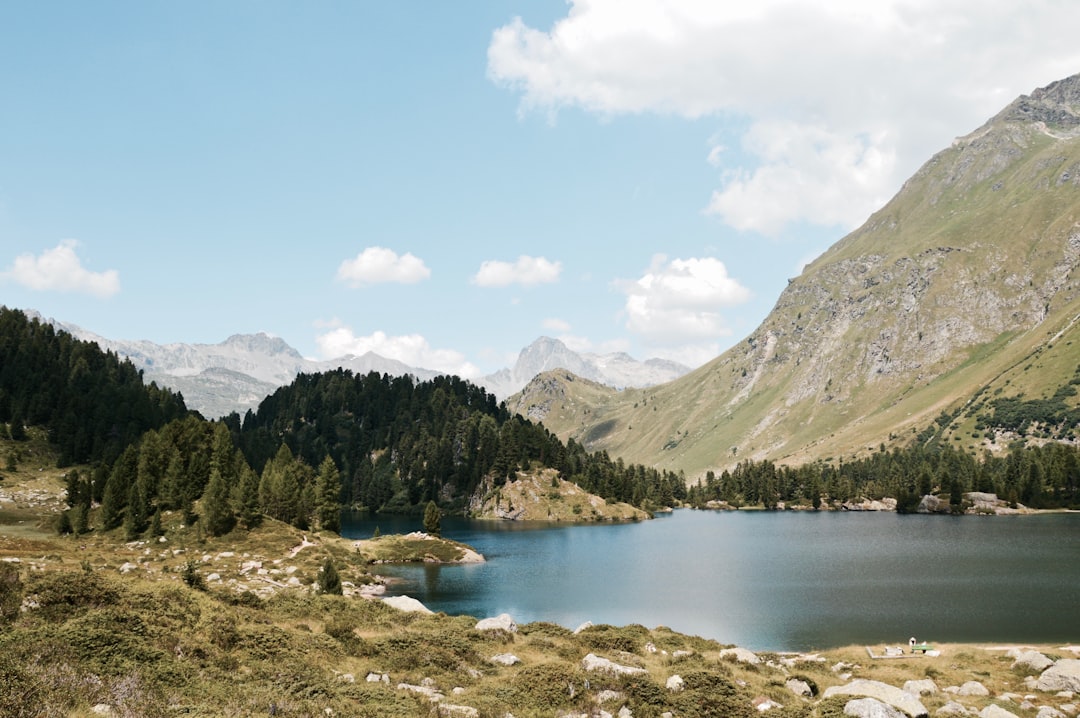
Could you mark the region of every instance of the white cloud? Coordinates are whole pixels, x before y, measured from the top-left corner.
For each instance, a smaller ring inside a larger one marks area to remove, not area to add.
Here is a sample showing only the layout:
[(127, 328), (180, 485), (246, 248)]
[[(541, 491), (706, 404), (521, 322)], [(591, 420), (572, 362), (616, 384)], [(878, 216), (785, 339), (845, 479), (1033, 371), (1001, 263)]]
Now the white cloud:
[(340, 326), (316, 337), (316, 343), (324, 359), (332, 359), (351, 355), (360, 356), (370, 351), (383, 357), (400, 361), (414, 368), (430, 369), (457, 375), (466, 378), (475, 378), (481, 375), (479, 369), (465, 359), (464, 355), (454, 350), (433, 348), (423, 336), (416, 334), (394, 336), (378, 331), (366, 336), (356, 336), (350, 327)]
[(376, 246), (366, 248), (353, 259), (344, 260), (339, 267), (336, 276), (339, 281), (344, 281), (355, 288), (373, 284), (390, 282), (408, 284), (416, 283), (429, 278), (431, 273), (422, 260), (410, 253), (399, 256), (395, 251), (385, 248)]
[(558, 281), (562, 267), (560, 262), (552, 262), (543, 257), (533, 257), (521, 255), (514, 264), (495, 260), (484, 261), (472, 279), (474, 284), (484, 287), (503, 287), (515, 284), (530, 286)]
[[(897, 152), (886, 139), (833, 133), (822, 127), (813, 127), (790, 122), (758, 122), (743, 137), (743, 148), (762, 162), (754, 171), (734, 170), (725, 175), (723, 187), (713, 193), (705, 212), (719, 216), (728, 224), (740, 230), (751, 230), (775, 236), (789, 223), (812, 218), (816, 223), (853, 229), (884, 203), (896, 189), (892, 186)], [(719, 164), (715, 150), (709, 154), (710, 164)]]
[(571, 327), (570, 323), (558, 318), (549, 318), (542, 321), (542, 326), (546, 329), (560, 333), (565, 333), (570, 331)]
[[(521, 94), (521, 111), (555, 112), (572, 106), (603, 116), (646, 112), (692, 118), (737, 119), (750, 130), (744, 140), (752, 165), (714, 146), (706, 161), (724, 168), (722, 182), (708, 209), (736, 227), (771, 232), (795, 221), (850, 227), (860, 221), (922, 163), (957, 136), (969, 132), (1017, 96), (1080, 70), (1080, 49), (1073, 30), (1080, 25), (1080, 4), (1040, 0), (994, 0), (973, 13), (967, 0), (841, 0), (817, 4), (785, 0), (733, 3), (710, 0), (570, 0), (568, 14), (548, 29), (530, 28), (519, 18), (494, 31), (488, 50), (488, 74), (492, 81)], [(783, 132), (790, 133), (791, 143), (781, 142)]]
[(622, 281), (618, 285), (626, 295), (624, 310), (627, 328), (653, 346), (687, 344), (729, 335), (730, 331), (719, 311), (742, 303), (750, 298), (750, 291), (728, 275), (725, 265), (713, 257), (670, 260), (660, 254), (654, 258), (650, 269), (636, 281)]
[(102, 272), (93, 272), (84, 268), (76, 252), (79, 243), (75, 239), (62, 240), (55, 248), (44, 251), (38, 257), (28, 253), (17, 256), (11, 267), (0, 275), (33, 290), (82, 293), (105, 298), (120, 292), (119, 274), (116, 269)]

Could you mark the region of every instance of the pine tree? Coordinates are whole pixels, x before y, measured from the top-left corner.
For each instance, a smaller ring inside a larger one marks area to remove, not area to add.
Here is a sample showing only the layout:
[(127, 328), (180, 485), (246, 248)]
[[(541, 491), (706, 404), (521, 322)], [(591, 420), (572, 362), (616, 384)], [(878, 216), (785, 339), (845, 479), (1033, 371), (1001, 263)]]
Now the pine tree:
[(259, 501), (259, 479), (257, 474), (249, 467), (245, 465), (242, 470), (238, 498), (238, 510), (240, 521), (246, 529), (250, 530), (256, 527), (261, 523), (263, 515)]
[(439, 510), (434, 501), (429, 501), (425, 509), (423, 520), (423, 526), (425, 532), (434, 536), (441, 536), (441, 515)]
[(210, 478), (202, 498), (202, 516), (206, 530), (211, 536), (221, 536), (231, 531), (235, 523), (233, 513), (229, 502), (228, 489), (220, 471), (215, 466), (210, 473)]
[(341, 508), (339, 500), (340, 490), (340, 481), (339, 472), (335, 463), (331, 457), (327, 456), (320, 466), (315, 488), (315, 511), (316, 521), (319, 529), (340, 534), (341, 516)]
[(129, 487), (127, 504), (123, 523), (127, 540), (131, 541), (137, 539), (146, 528), (147, 507), (145, 498), (140, 488), (139, 483), (135, 482)]
[(327, 594), (341, 595), (343, 591), (341, 579), (331, 558), (327, 557), (318, 576), (318, 588), (320, 593)]

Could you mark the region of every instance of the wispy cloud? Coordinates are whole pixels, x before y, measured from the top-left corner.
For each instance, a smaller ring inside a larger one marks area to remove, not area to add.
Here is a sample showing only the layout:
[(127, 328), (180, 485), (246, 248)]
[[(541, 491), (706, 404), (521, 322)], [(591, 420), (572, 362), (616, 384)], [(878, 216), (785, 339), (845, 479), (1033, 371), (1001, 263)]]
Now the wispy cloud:
[(543, 257), (533, 257), (522, 255), (513, 263), (495, 260), (484, 261), (472, 279), (473, 283), (482, 287), (503, 287), (515, 284), (523, 286), (532, 286), (540, 284), (557, 282), (562, 269), (560, 261), (552, 262)]
[(35, 256), (28, 253), (17, 256), (12, 266), (0, 274), (0, 278), (9, 280), (34, 290), (79, 293), (105, 298), (120, 292), (119, 274), (117, 270), (107, 270), (103, 272), (94, 272), (86, 269), (76, 251), (79, 244), (75, 239), (62, 240), (56, 247)]
[(1069, 29), (1080, 26), (1080, 3), (1034, 2), (990, 2), (973, 14), (967, 0), (850, 0), (813, 4), (782, 0), (735, 3), (706, 0), (570, 0), (566, 15), (547, 29), (530, 27), (518, 18), (494, 31), (488, 49), (488, 74), (492, 81), (520, 94), (520, 112), (556, 113), (563, 107), (576, 107), (600, 116), (646, 113), (693, 118), (737, 119), (747, 130), (740, 143), (745, 153), (742, 158), (714, 143), (703, 160), (720, 169), (719, 184), (705, 209), (736, 228), (774, 234), (799, 221), (851, 229), (892, 194), (919, 165), (956, 136), (971, 130), (1018, 95), (1078, 71), (1080, 48)]
[(338, 268), (336, 277), (340, 281), (344, 281), (354, 288), (381, 283), (394, 283), (413, 284), (429, 278), (431, 273), (422, 260), (410, 253), (399, 256), (394, 250), (376, 246), (366, 248), (354, 258), (344, 260)]
[(480, 370), (465, 359), (464, 355), (454, 350), (433, 348), (423, 336), (415, 334), (393, 336), (379, 330), (365, 336), (358, 336), (348, 326), (336, 326), (329, 331), (317, 336), (316, 343), (323, 358), (332, 359), (351, 355), (360, 356), (368, 352), (372, 352), (382, 357), (397, 360), (411, 367), (435, 370), (468, 378), (480, 377)]

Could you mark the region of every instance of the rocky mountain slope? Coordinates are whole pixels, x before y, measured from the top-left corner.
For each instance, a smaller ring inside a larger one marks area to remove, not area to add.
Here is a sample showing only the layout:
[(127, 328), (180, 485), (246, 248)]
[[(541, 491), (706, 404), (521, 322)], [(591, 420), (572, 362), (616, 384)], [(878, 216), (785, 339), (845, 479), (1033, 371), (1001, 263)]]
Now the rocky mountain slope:
[(683, 378), (649, 389), (617, 392), (559, 371), (539, 376), (509, 402), (512, 409), (543, 421), (553, 432), (635, 462), (684, 471), (692, 479), (710, 469), (723, 469), (746, 457), (796, 463), (863, 453), (884, 444), (907, 441), (931, 425), (972, 451), (997, 447), (975, 428), (990, 397), (1048, 397), (1072, 380), (1080, 353), (1080, 74), (1021, 97), (981, 127), (931, 158), (889, 203), (793, 278), (762, 325), (741, 343)]
[[(143, 340), (133, 341), (108, 339), (73, 324), (46, 318), (31, 310), (27, 314), (48, 322), (82, 340), (96, 342), (103, 348), (128, 358), (143, 372), (146, 379), (183, 394), (186, 404), (209, 418), (216, 418), (234, 411), (242, 415), (249, 409), (253, 409), (274, 390), (289, 383), (301, 372), (312, 373), (344, 368), (360, 375), (375, 371), (399, 377), (408, 374), (423, 380), (438, 376), (441, 372), (412, 366), (372, 353), (325, 361), (315, 361), (304, 357), (282, 339), (264, 334), (235, 334), (219, 344), (172, 343), (163, 345)], [(652, 386), (686, 374), (690, 368), (668, 360), (652, 359), (641, 362), (623, 353), (602, 355), (574, 352), (557, 339), (542, 337), (521, 351), (514, 367), (501, 370), (475, 381), (501, 400), (521, 390), (531, 378), (544, 371), (560, 368), (615, 388)]]

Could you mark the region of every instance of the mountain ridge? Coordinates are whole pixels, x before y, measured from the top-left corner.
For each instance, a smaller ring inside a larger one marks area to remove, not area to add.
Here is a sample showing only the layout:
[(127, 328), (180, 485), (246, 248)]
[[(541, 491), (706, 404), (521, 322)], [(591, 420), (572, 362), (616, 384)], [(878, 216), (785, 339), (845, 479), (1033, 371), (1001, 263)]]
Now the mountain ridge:
[[(1080, 132), (1080, 76), (1073, 76), (1019, 98), (982, 126), (929, 159), (884, 207), (812, 262), (784, 288), (768, 317), (746, 339), (690, 374), (654, 389), (616, 393), (553, 373), (538, 377), (508, 404), (514, 409), (542, 422), (558, 435), (645, 465), (685, 469), (689, 477), (728, 468), (745, 458), (796, 463), (840, 458), (906, 440), (946, 413), (948, 433), (972, 450), (995, 449), (986, 436), (973, 437), (978, 416), (962, 412), (984, 410), (988, 394), (1015, 395), (1021, 385), (1042, 396), (1069, 382), (1076, 365), (1080, 302)], [(1044, 370), (1040, 381), (1024, 375), (1027, 366)]]
[[(146, 379), (182, 393), (188, 406), (211, 418), (224, 416), (234, 411), (242, 415), (278, 388), (292, 382), (298, 374), (323, 372), (345, 367), (358, 375), (373, 372), (395, 376), (411, 375), (423, 381), (445, 373), (411, 366), (369, 351), (361, 355), (347, 355), (333, 360), (316, 360), (305, 358), (282, 338), (259, 332), (252, 334), (237, 333), (216, 344), (182, 343), (157, 344), (146, 340), (119, 340), (106, 338), (76, 325), (45, 317), (35, 310), (26, 310), (27, 314), (68, 332), (78, 339), (95, 342), (101, 346), (131, 360), (143, 372)], [(521, 350), (515, 365), (473, 381), (502, 400), (520, 391), (534, 375), (555, 368), (570, 369), (583, 376), (617, 388), (655, 385), (686, 374), (691, 369), (672, 361), (656, 358), (638, 361), (624, 353), (597, 354), (573, 352), (559, 339), (543, 336)]]

